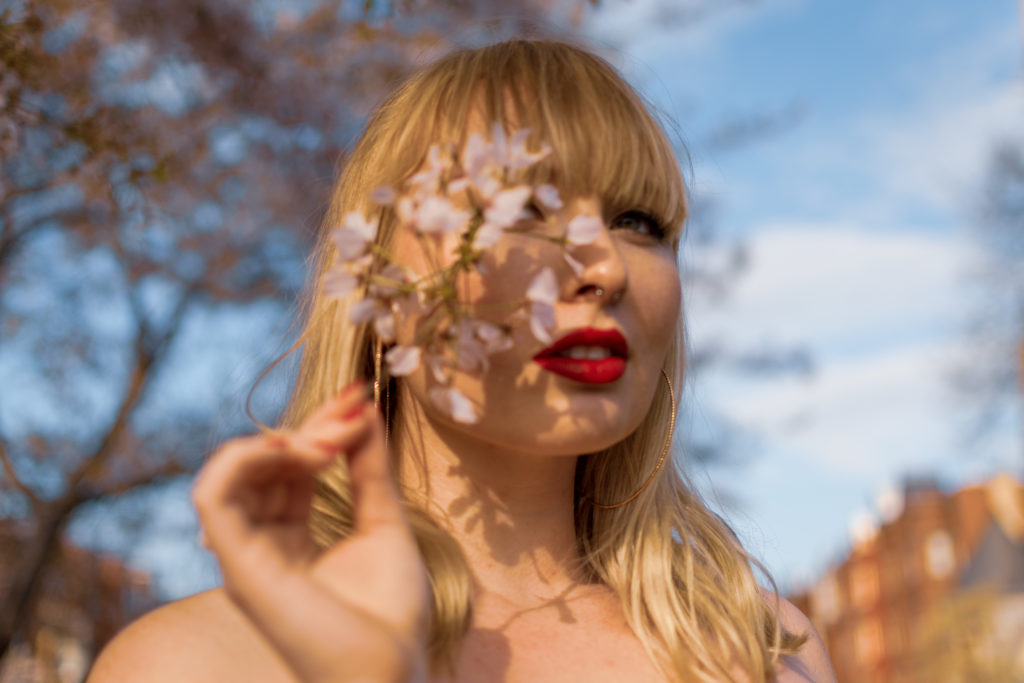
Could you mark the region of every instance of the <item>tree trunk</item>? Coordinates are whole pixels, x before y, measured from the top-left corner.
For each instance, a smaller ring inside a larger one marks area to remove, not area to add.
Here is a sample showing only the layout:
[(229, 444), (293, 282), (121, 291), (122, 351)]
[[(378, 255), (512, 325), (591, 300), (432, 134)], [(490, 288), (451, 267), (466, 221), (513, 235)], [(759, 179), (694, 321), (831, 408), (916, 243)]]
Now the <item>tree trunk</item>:
[(66, 496), (47, 505), (39, 515), (35, 532), (20, 545), (22, 552), (9, 569), (6, 591), (0, 599), (0, 660), (3, 659), (14, 639), (25, 625), (35, 606), (43, 572), (57, 548), (64, 529), (75, 504), (70, 497)]

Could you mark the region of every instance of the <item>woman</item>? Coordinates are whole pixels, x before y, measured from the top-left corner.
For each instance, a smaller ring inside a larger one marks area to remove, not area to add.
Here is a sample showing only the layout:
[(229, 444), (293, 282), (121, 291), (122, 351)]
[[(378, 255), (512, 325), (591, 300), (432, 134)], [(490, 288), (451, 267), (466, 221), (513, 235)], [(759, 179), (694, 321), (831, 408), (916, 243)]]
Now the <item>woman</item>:
[[(667, 455), (682, 372), (683, 337), (677, 251), (687, 205), (678, 166), (664, 135), (633, 90), (605, 62), (582, 50), (559, 43), (516, 41), (450, 55), (415, 74), (374, 113), (337, 186), (326, 225), (350, 224), (349, 231), (320, 239), (298, 380), (282, 428), (230, 442), (213, 454), (193, 492), (208, 546), (220, 561), (225, 587), (158, 609), (122, 633), (99, 659), (91, 680), (513, 681), (834, 680), (821, 643), (803, 614), (755, 584), (748, 557), (730, 530), (702, 505)], [(323, 292), (355, 273), (349, 260), (365, 264), (384, 258), (409, 283), (443, 271), (458, 275), (393, 319), (399, 283), (383, 306), (354, 303), (384, 281), (364, 272), (357, 292), (339, 298)], [(411, 187), (444, 193), (431, 238), (404, 228), (422, 219), (431, 192), (420, 193), (416, 210), (377, 189)], [(508, 183), (519, 193), (514, 218), (482, 238)], [(501, 174), (474, 179), (473, 165), (502, 149)], [(463, 355), (419, 356), (408, 352), (440, 340)], [(471, 246), (444, 225), (477, 217)], [(478, 317), (468, 337), (456, 331), (461, 308), (462, 302)], [(499, 339), (486, 358), (465, 359), (486, 340)], [(374, 377), (376, 402), (369, 399), (362, 377)], [(528, 291), (526, 308), (510, 310)]]

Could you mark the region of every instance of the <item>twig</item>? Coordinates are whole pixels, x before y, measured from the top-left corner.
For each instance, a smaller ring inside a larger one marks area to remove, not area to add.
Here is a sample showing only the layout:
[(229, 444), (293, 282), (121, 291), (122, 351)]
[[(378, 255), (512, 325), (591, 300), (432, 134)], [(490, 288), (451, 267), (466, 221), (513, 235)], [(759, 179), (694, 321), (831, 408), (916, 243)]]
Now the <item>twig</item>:
[(0, 442), (0, 462), (6, 477), (10, 480), (14, 487), (18, 491), (28, 498), (33, 508), (37, 509), (41, 504), (40, 500), (32, 489), (25, 484), (18, 476), (9, 457), (6, 445)]

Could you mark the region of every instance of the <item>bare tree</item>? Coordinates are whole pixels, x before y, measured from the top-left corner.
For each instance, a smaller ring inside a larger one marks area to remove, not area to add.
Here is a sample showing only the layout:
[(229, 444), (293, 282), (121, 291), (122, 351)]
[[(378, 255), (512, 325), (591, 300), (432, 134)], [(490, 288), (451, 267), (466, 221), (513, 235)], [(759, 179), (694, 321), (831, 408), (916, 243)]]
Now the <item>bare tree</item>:
[(28, 527), (18, 554), (0, 562), (0, 658), (19, 634), (38, 597), (40, 579), (71, 519), (86, 504), (194, 471), (216, 426), (216, 402), (223, 397), (222, 375), (195, 373), (196, 359), (218, 351), (198, 347), (211, 319), (246, 307), (286, 305), (301, 285), (312, 228), (321, 217), (333, 172), (375, 101), (417, 61), (485, 17), (502, 16), (488, 25), (491, 36), (536, 25), (546, 10), (541, 2), (347, 2), (331, 0), (305, 5), (302, 12), (239, 0), (112, 0), (105, 2), (37, 0), (0, 4), (0, 516)]
[[(968, 331), (971, 353), (955, 374), (955, 388), (969, 400), (972, 437), (991, 432), (1015, 417), (1009, 413), (1019, 399), (1022, 382), (1022, 367), (1024, 348), (1024, 143), (1007, 141), (997, 147), (992, 156), (983, 186), (974, 234), (984, 256), (973, 276), (979, 292)], [(1020, 445), (1024, 454), (1024, 437)]]
[[(416, 64), (452, 46), (514, 34), (544, 35), (550, 16), (578, 21), (587, 0), (394, 0), (313, 0), (307, 3), (250, 3), (243, 0), (0, 0), (0, 517), (30, 530), (19, 542), (20, 552), (0, 559), (0, 659), (14, 640), (25, 637), (43, 577), (68, 526), (88, 505), (194, 472), (215, 433), (222, 439), (244, 424), (224, 424), (217, 408), (228, 400), (224, 370), (252, 349), (227, 349), (212, 336), (220, 321), (247, 310), (265, 318), (284, 312), (304, 280), (306, 255), (336, 168), (375, 102)], [(727, 357), (754, 373), (808, 363), (800, 354), (697, 350), (694, 366)], [(739, 249), (725, 269), (694, 274), (713, 295), (743, 267)], [(696, 21), (717, 5), (707, 0), (694, 0), (676, 20)], [(714, 443), (727, 432), (727, 425), (693, 449), (709, 460), (722, 451)], [(728, 143), (751, 132), (748, 126), (722, 134)]]

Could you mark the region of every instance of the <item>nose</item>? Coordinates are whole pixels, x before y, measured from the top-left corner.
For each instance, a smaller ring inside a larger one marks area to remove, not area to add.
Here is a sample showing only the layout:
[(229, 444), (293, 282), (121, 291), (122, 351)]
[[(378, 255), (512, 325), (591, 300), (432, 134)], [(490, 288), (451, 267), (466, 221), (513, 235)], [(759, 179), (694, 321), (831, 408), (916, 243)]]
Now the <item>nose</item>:
[(590, 243), (573, 248), (568, 255), (578, 263), (573, 294), (574, 298), (594, 297), (604, 304), (617, 302), (624, 294), (628, 285), (628, 268), (620, 250), (612, 237), (610, 229), (605, 224), (596, 240)]

